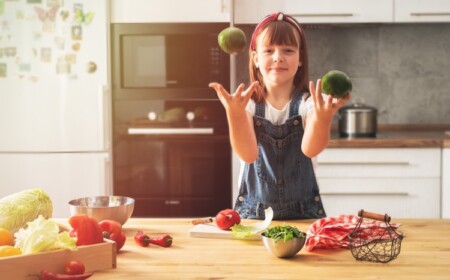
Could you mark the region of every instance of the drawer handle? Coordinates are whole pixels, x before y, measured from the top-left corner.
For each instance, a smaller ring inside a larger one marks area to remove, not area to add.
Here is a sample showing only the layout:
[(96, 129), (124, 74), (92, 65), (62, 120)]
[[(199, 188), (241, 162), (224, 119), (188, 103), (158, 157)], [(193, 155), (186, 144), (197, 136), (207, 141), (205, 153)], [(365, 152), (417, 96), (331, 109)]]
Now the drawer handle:
[(414, 12), (409, 14), (412, 16), (418, 16), (416, 17), (425, 16), (450, 16), (450, 12)]
[(180, 203), (180, 201), (178, 200), (166, 200), (165, 203), (167, 205), (179, 205)]
[(411, 164), (408, 162), (318, 162), (318, 165), (364, 165), (371, 166), (382, 165), (401, 166), (407, 166)]
[(160, 134), (167, 135), (186, 135), (209, 134), (213, 134), (215, 129), (211, 128), (129, 128), (128, 130), (128, 134), (131, 135), (162, 135)]
[(324, 195), (377, 195), (375, 196), (388, 195), (403, 196), (407, 196), (410, 194), (407, 192), (322, 192), (319, 194)]
[(298, 13), (296, 14), (290, 14), (291, 16), (296, 17), (350, 17), (355, 15), (352, 13)]

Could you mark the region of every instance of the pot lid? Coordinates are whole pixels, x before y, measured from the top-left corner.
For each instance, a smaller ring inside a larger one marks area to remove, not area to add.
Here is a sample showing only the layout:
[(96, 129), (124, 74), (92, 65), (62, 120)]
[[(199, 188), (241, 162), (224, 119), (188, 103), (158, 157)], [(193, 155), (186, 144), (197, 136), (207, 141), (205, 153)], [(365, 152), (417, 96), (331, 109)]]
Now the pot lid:
[(362, 98), (357, 97), (353, 99), (352, 104), (344, 106), (343, 107), (339, 109), (339, 112), (345, 111), (360, 112), (375, 112), (378, 110), (374, 107), (373, 107), (366, 105), (364, 99)]

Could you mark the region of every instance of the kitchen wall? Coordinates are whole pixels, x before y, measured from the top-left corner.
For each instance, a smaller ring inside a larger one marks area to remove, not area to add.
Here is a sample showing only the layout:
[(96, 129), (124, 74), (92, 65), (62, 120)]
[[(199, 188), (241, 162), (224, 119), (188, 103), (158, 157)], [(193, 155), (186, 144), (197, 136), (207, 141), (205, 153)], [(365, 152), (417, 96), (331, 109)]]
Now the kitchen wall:
[[(304, 25), (307, 38), (310, 66), (310, 78), (315, 80), (331, 69), (338, 69), (347, 73), (353, 81), (353, 98), (360, 97), (364, 99), (366, 104), (378, 108), (380, 112), (384, 112), (379, 117), (379, 124), (450, 124), (450, 81), (449, 77), (450, 61), (450, 23), (427, 23), (425, 24), (373, 24), (331, 25)], [(237, 82), (243, 82), (248, 83), (248, 52), (237, 55)], [(249, 38), (254, 29), (253, 25), (238, 26), (244, 30)]]

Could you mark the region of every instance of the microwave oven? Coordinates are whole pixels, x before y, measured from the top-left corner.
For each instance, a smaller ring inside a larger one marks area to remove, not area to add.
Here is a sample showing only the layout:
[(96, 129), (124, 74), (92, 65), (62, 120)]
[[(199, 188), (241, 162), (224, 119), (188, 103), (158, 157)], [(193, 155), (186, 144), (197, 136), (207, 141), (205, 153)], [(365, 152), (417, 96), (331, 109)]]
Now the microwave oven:
[(218, 44), (218, 33), (229, 25), (225, 23), (116, 23), (111, 25), (112, 75), (112, 90), (115, 99), (157, 99), (161, 100), (176, 99), (217, 99), (215, 92), (207, 85), (211, 82), (219, 82), (227, 88), (230, 83), (230, 56), (222, 51)]

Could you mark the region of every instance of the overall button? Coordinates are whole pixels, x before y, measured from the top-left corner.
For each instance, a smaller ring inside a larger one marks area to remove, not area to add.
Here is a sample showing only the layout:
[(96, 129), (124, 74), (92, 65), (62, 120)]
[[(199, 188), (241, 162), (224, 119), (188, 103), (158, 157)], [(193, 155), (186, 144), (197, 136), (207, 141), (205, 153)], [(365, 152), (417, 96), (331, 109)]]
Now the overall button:
[(294, 121), (294, 125), (298, 125), (299, 124), (299, 120), (295, 119)]
[(319, 214), (323, 214), (323, 210), (321, 208), (318, 212)]
[(240, 202), (243, 202), (244, 200), (243, 196), (239, 196), (238, 199)]
[(256, 121), (256, 126), (261, 126), (261, 122), (260, 121)]
[(320, 197), (319, 196), (315, 196), (314, 199), (316, 202), (320, 201)]

